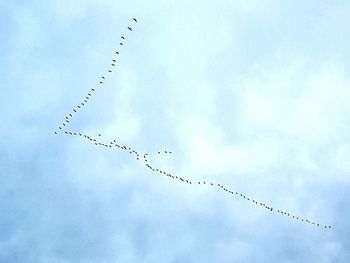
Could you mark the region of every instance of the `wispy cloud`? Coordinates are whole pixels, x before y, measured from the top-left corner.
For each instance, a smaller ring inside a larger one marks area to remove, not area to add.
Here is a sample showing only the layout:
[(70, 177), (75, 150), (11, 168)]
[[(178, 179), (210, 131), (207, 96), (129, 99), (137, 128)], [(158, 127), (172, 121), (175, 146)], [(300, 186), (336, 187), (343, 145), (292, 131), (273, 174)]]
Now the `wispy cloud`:
[[(143, 2), (113, 3), (109, 1), (36, 1), (29, 3), (0, 3), (1, 10), (7, 10), (0, 20), (0, 30), (5, 33), (2, 70), (2, 124), (0, 146), (1, 185), (0, 224), (0, 262), (153, 262), (345, 262), (349, 261), (349, 215), (345, 208), (348, 202), (350, 144), (349, 139), (349, 57), (346, 52), (350, 40), (347, 27), (349, 5), (343, 2), (315, 3), (241, 1), (205, 2)], [(72, 122), (72, 128), (95, 134), (101, 133), (104, 140), (116, 138), (135, 147), (142, 153), (168, 149), (173, 151), (173, 156), (149, 157), (154, 164), (177, 175), (192, 179), (213, 181), (292, 213), (332, 225), (332, 229), (326, 231), (290, 220), (203, 185), (185, 185), (151, 173), (127, 155), (117, 151), (101, 150), (74, 137), (54, 136), (53, 131), (57, 124), (106, 70), (116, 48), (120, 49), (117, 68), (90, 104)], [(140, 19), (122, 49), (118, 45), (121, 36), (133, 15)]]

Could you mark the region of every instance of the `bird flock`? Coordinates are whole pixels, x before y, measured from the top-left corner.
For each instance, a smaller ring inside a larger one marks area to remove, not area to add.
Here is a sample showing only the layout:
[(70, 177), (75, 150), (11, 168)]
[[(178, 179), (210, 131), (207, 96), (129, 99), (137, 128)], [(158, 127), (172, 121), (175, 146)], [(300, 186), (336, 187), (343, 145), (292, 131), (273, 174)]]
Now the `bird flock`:
[[(289, 218), (293, 220), (315, 226), (321, 228), (328, 229), (332, 227), (329, 225), (322, 225), (319, 223), (309, 219), (295, 215), (284, 210), (274, 208), (270, 205), (257, 199), (240, 192), (231, 189), (222, 184), (208, 181), (195, 181), (175, 175), (155, 167), (149, 161), (150, 154), (148, 153), (140, 154), (140, 152), (115, 140), (105, 143), (100, 139), (102, 134), (98, 134), (97, 138), (82, 132), (75, 132), (68, 129), (70, 123), (73, 117), (87, 105), (95, 95), (97, 90), (102, 86), (109, 76), (117, 66), (117, 58), (120, 54), (119, 50), (116, 50), (108, 69), (100, 78), (96, 88), (91, 88), (86, 94), (80, 103), (75, 106), (65, 117), (64, 121), (60, 124), (55, 132), (56, 136), (59, 133), (70, 136), (75, 136), (80, 137), (89, 142), (97, 146), (109, 149), (118, 149), (126, 152), (137, 161), (143, 161), (146, 168), (155, 173), (167, 177), (171, 180), (175, 180), (182, 183), (192, 185), (203, 185), (223, 191), (230, 195), (250, 203), (251, 204), (262, 208), (271, 213), (275, 212), (279, 215)], [(119, 45), (120, 47), (124, 46), (126, 40), (126, 36), (133, 31), (133, 27), (130, 24), (126, 29), (127, 33), (121, 36)], [(165, 154), (171, 155), (172, 151), (167, 150), (163, 151), (158, 151), (156, 155)], [(131, 20), (134, 24), (138, 23), (138, 19), (134, 18)]]

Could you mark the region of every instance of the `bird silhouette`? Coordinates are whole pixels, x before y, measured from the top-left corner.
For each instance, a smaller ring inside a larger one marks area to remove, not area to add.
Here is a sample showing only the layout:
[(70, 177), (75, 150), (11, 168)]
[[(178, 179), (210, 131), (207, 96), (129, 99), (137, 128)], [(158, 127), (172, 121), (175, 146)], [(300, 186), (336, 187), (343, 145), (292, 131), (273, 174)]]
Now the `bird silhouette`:
[[(115, 139), (108, 145), (99, 140), (93, 139), (85, 134), (68, 131), (64, 130), (65, 134), (82, 136), (83, 138), (96, 145), (111, 149), (113, 145), (114, 146), (123, 150), (128, 150), (129, 154), (139, 161), (139, 154), (134, 148), (119, 145)], [(261, 202), (260, 203), (254, 199), (248, 196), (243, 193), (234, 192), (225, 186), (221, 184), (217, 184), (219, 189), (231, 194), (239, 195), (245, 199), (255, 204), (265, 208), (271, 212), (276, 210), (271, 206)], [(188, 179), (172, 175), (172, 174), (160, 169), (153, 167), (149, 164), (147, 159), (148, 153), (144, 153), (143, 157), (146, 167), (155, 172), (161, 175), (165, 175), (173, 179), (177, 179), (188, 184), (192, 184), (192, 182)], [(286, 215), (291, 218), (299, 220), (299, 217), (283, 211), (281, 210), (277, 210), (277, 213), (284, 215)], [(320, 224), (316, 223), (304, 218), (300, 218), (301, 221), (306, 223), (315, 225), (320, 226)], [(85, 104), (89, 100), (92, 95), (90, 92), (84, 99)], [(206, 181), (197, 181), (198, 185), (206, 185)], [(67, 114), (65, 122), (68, 124), (70, 119)], [(116, 60), (112, 59), (113, 63), (110, 66), (116, 66)], [(172, 151), (165, 150), (164, 153), (172, 154)], [(327, 225), (322, 225), (326, 228), (331, 228), (331, 226)], [(132, 28), (128, 26), (128, 30), (132, 32)], [(121, 39), (125, 40), (125, 36), (121, 35)], [(83, 102), (80, 102), (82, 106), (86, 106)], [(99, 81), (100, 85), (104, 83), (103, 81)], [(136, 18), (132, 18), (136, 22), (138, 22)], [(124, 45), (124, 43), (120, 41), (120, 45)], [(112, 73), (112, 70), (108, 69), (108, 72)], [(105, 76), (101, 76), (102, 79), (105, 80)], [(81, 109), (80, 105), (77, 105), (77, 108)], [(76, 113), (77, 111), (74, 107), (73, 111)], [(66, 125), (63, 121), (62, 125), (66, 127)], [(74, 115), (69, 114), (70, 118)], [(97, 136), (101, 137), (100, 132)], [(210, 183), (211, 187), (215, 184)], [(118, 51), (114, 52), (119, 55)], [(95, 92), (94, 88), (90, 89)], [(160, 154), (161, 152), (159, 151), (156, 153)], [(62, 130), (61, 126), (58, 128)], [(57, 134), (57, 131), (53, 131)], [(197, 187), (203, 187), (199, 186)]]

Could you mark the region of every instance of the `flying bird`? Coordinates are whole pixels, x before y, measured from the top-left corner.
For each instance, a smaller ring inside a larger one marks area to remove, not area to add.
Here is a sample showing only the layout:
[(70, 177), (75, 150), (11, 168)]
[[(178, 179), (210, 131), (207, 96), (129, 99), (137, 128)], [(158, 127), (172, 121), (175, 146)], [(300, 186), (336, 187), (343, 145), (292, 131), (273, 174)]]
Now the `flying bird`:
[[(234, 192), (230, 190), (223, 185), (217, 184), (221, 189), (231, 194), (235, 194), (254, 203), (254, 204), (259, 205), (271, 211), (276, 211), (271, 207), (265, 204), (251, 198), (242, 193)], [(149, 165), (146, 156), (148, 155), (146, 152), (143, 156), (146, 166), (153, 171), (157, 171), (159, 174), (163, 175), (163, 174), (174, 179), (178, 179), (182, 181), (187, 183), (192, 184), (191, 181), (184, 178), (178, 177), (159, 169), (154, 168)], [(304, 222), (326, 228), (332, 228), (328, 225), (321, 225), (306, 219), (303, 219), (281, 210), (277, 210), (277, 214), (278, 213), (289, 217), (294, 219), (295, 218)], [(78, 133), (79, 136), (83, 136), (98, 145), (106, 147), (112, 148), (112, 145), (122, 149), (127, 151), (127, 147), (119, 145), (116, 143), (113, 145), (113, 142), (110, 142), (110, 145), (105, 144), (97, 141), (82, 133)], [(77, 133), (68, 132), (63, 126), (68, 127), (73, 113), (66, 116), (66, 120), (59, 127), (59, 129), (64, 131), (67, 134), (73, 135), (77, 135)], [(129, 147), (128, 148), (131, 155), (135, 153), (135, 157), (138, 161), (141, 158), (138, 152)], [(92, 95), (89, 92), (88, 94), (81, 104), (81, 105), (85, 106)], [(207, 181), (197, 181), (199, 185), (203, 184), (207, 184), (212, 186), (217, 185)], [(122, 35), (120, 35), (121, 39), (120, 45), (123, 46), (126, 38)], [(102, 77), (98, 80), (100, 84), (104, 84), (105, 76), (100, 76)], [(158, 154), (164, 153), (168, 154), (172, 154), (172, 152), (168, 150), (164, 151), (158, 152)], [(72, 110), (75, 112), (79, 111), (77, 108), (81, 109), (80, 104)], [(111, 66), (116, 66), (116, 59), (112, 59), (112, 63)], [(129, 25), (127, 28), (130, 31), (134, 31)], [(109, 66), (108, 72), (113, 72)], [(136, 18), (133, 18), (134, 22), (138, 22)], [(58, 134), (57, 130), (54, 130), (55, 134)], [(90, 89), (95, 93), (95, 89)], [(119, 55), (118, 51), (114, 52)], [(192, 183), (195, 185), (196, 180)], [(117, 58), (114, 54), (114, 58)], [(98, 136), (102, 136), (99, 133)], [(128, 36), (127, 33), (123, 32)], [(118, 66), (119, 68), (119, 61)]]

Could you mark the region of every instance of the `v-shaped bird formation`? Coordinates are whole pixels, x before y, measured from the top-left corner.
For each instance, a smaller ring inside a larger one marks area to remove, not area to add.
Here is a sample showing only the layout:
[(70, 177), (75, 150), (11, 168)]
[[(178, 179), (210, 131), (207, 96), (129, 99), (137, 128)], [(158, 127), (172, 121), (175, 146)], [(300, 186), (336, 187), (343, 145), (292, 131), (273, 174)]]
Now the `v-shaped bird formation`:
[[(55, 131), (55, 134), (61, 133), (65, 135), (79, 137), (83, 139), (88, 143), (91, 143), (97, 146), (106, 148), (112, 150), (120, 150), (126, 152), (137, 161), (144, 162), (145, 168), (149, 169), (152, 172), (167, 177), (171, 180), (191, 185), (194, 187), (205, 186), (218, 190), (223, 191), (230, 195), (256, 206), (260, 207), (270, 213), (274, 212), (289, 219), (327, 229), (332, 227), (329, 225), (322, 225), (319, 223), (309, 219), (295, 215), (284, 210), (274, 208), (270, 205), (264, 202), (240, 192), (233, 190), (222, 184), (209, 181), (196, 181), (181, 177), (155, 167), (149, 162), (150, 154), (148, 153), (139, 154), (141, 153), (133, 148), (115, 140), (106, 143), (100, 140), (101, 134), (98, 135), (99, 139), (82, 132), (75, 132), (69, 129), (68, 128), (73, 117), (89, 103), (96, 93), (99, 88), (104, 84), (104, 82), (117, 66), (117, 56), (120, 55), (119, 51), (115, 49), (115, 55), (111, 60), (110, 66), (106, 72), (102, 74), (97, 84), (96, 88), (90, 88), (80, 103), (77, 104), (65, 117), (64, 121), (59, 125), (58, 130)], [(121, 36), (120, 46), (124, 46), (127, 35), (133, 31), (133, 28), (130, 24), (126, 29), (127, 32)], [(156, 155), (167, 154), (171, 155), (173, 151), (166, 150), (164, 151), (158, 151)], [(133, 17), (132, 22), (134, 23), (138, 23), (137, 19)]]

